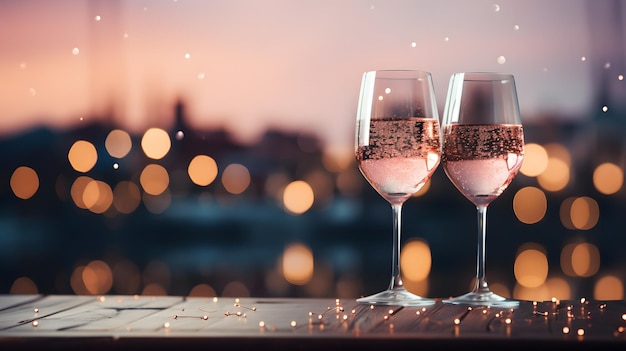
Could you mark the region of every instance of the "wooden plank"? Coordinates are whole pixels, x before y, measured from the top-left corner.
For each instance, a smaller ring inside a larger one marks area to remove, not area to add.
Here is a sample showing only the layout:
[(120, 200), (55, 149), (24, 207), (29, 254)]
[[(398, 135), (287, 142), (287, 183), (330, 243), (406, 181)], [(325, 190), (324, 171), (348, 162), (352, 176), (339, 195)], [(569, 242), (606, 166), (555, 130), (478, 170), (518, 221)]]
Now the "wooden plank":
[[(140, 321), (164, 309), (169, 308), (184, 300), (180, 297), (162, 297), (138, 296), (129, 297), (117, 296), (113, 296), (101, 301), (94, 302), (93, 305), (83, 306), (72, 311), (72, 315), (78, 317), (79, 323), (71, 328), (75, 331), (111, 331), (123, 329), (128, 329), (132, 322)], [(69, 316), (60, 315), (59, 318), (68, 318)]]
[(357, 304), (354, 299), (240, 298), (204, 298), (169, 296), (90, 296), (53, 295), (9, 297), (3, 300), (5, 308), (0, 311), (0, 348), (43, 343), (67, 347), (136, 346), (146, 344), (153, 348), (167, 345), (174, 346), (254, 347), (261, 345), (273, 348), (284, 346), (312, 349), (313, 345), (324, 348), (328, 345), (365, 348), (390, 345), (406, 347), (419, 343), (429, 348), (481, 346), (490, 349), (523, 345), (527, 348), (535, 343), (554, 348), (565, 347), (569, 350), (590, 346), (606, 349), (626, 349), (625, 301), (549, 301), (534, 303), (524, 300), (517, 309), (486, 308), (444, 304), (439, 301), (435, 305), (427, 307), (375, 306)]
[[(11, 329), (30, 324), (35, 321), (52, 319), (54, 316), (67, 310), (71, 310), (81, 305), (94, 301), (96, 297), (89, 296), (53, 295), (31, 299), (3, 310), (0, 313), (0, 330)], [(47, 326), (52, 330), (56, 330), (60, 325), (55, 324)]]
[(0, 299), (0, 311), (7, 310), (25, 303), (35, 301), (43, 297), (42, 295), (23, 294), (15, 294), (11, 295), (3, 295)]

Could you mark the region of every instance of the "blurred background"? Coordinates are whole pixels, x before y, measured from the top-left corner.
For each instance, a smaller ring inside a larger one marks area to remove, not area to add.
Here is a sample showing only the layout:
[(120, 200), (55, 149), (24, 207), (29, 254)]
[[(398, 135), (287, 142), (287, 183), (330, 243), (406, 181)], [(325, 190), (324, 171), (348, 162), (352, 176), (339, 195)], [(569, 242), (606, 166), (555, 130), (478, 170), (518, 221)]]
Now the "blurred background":
[[(526, 155), (522, 169), (509, 188), (489, 207), (487, 237), (487, 278), (495, 292), (518, 299), (623, 299), (626, 267), (624, 164), (626, 125), (626, 2), (618, 0), (434, 1), (396, 0), (268, 0), (139, 0), (0, 0), (0, 293), (185, 295), (190, 296), (326, 297), (353, 298), (385, 289), (391, 276), (392, 219), (390, 206), (367, 183), (357, 169), (353, 152), (356, 106), (363, 71), (379, 69), (418, 69), (432, 72), (441, 115), (450, 74), (462, 71), (497, 71), (515, 74), (525, 131)], [(475, 207), (454, 189), (440, 167), (426, 186), (403, 206), (402, 266), (406, 288), (423, 296), (446, 297), (467, 292), (475, 275), (477, 232)]]

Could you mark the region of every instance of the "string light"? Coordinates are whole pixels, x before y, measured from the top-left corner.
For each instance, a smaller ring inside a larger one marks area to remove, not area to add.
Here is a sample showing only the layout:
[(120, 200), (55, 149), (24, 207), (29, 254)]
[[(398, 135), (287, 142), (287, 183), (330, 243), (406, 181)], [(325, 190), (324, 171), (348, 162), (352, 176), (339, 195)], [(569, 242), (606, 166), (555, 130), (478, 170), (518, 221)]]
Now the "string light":
[(239, 301), (235, 302), (234, 306), (236, 307), (240, 307), (246, 309), (254, 311), (256, 311), (256, 307), (252, 306), (254, 307), (248, 307), (240, 305)]
[[(239, 298), (236, 298), (235, 300), (234, 307), (236, 307), (243, 308), (248, 310), (255, 311), (257, 310), (256, 307), (249, 307), (241, 305), (240, 302)], [(238, 311), (233, 313), (228, 311), (224, 312), (225, 317), (226, 316), (230, 316), (233, 315), (246, 318), (248, 316), (240, 311)]]
[[(581, 305), (563, 303), (556, 298), (540, 303), (533, 300), (532, 304), (533, 308), (532, 313), (537, 316), (541, 316), (545, 318), (552, 318), (552, 322), (556, 324), (560, 321), (565, 321), (564, 316), (560, 314), (562, 310), (567, 318), (566, 324), (555, 328), (565, 335), (571, 334), (581, 340), (585, 337), (586, 332), (585, 328), (572, 328), (571, 319), (591, 319), (591, 314), (605, 311), (608, 307), (608, 303), (597, 303), (597, 310), (585, 311), (585, 307), (590, 301), (583, 297), (579, 300)], [(488, 331), (499, 331), (510, 335), (514, 321), (512, 316), (517, 310), (513, 309), (497, 310), (488, 306), (482, 307), (475, 307), (469, 306), (458, 317), (453, 319), (453, 335), (458, 336), (460, 332), (460, 325), (472, 311), (479, 310), (481, 315), (490, 317), (487, 327)], [(345, 309), (337, 298), (334, 306), (329, 306), (320, 312), (308, 311), (309, 323), (309, 332), (313, 332), (313, 321), (319, 321), (319, 331), (323, 331), (327, 323), (332, 323), (333, 319), (337, 320), (336, 325), (342, 325), (344, 329), (348, 327), (345, 321), (349, 320), (350, 315), (354, 316), (358, 312), (368, 311), (366, 307), (350, 309), (350, 313), (344, 313)], [(391, 318), (397, 314), (403, 307), (385, 309), (383, 317), (384, 321), (388, 321), (388, 333), (393, 334), (395, 330), (395, 325)], [(183, 315), (189, 310), (182, 306), (179, 313), (173, 315), (174, 320), (185, 318), (209, 320), (209, 312), (220, 312), (215, 309), (201, 315)], [(262, 320), (257, 323), (261, 332), (278, 330), (278, 328)], [(241, 304), (240, 300), (236, 299), (233, 306), (242, 310), (257, 311), (256, 306), (245, 306)], [(626, 326), (619, 326), (611, 332), (614, 337), (623, 337)], [(241, 311), (232, 312), (226, 311), (224, 316), (233, 316), (246, 317), (246, 314)], [(169, 334), (172, 327), (171, 321), (164, 321), (162, 328)], [(39, 316), (34, 319), (21, 322), (30, 323), (32, 327), (39, 327)], [(296, 329), (299, 324), (298, 320), (290, 320), (288, 328)], [(417, 316), (423, 315), (428, 309), (424, 307), (414, 310)], [(330, 317), (326, 323), (322, 322), (323, 317), (330, 313), (336, 317)], [(626, 321), (626, 313), (617, 314), (622, 321)], [(498, 322), (502, 325), (501, 329), (494, 328)], [(31, 310), (36, 313), (41, 312), (38, 307)], [(358, 326), (355, 326), (356, 333), (359, 333)], [(369, 310), (373, 310), (374, 306), (370, 305)], [(130, 332), (131, 328), (127, 326), (126, 330)], [(102, 301), (101, 297), (97, 297), (98, 301)], [(198, 310), (204, 310), (198, 306)], [(122, 302), (119, 298), (117, 302)], [(544, 306), (545, 310), (539, 306)], [(331, 313), (334, 309), (335, 313)]]
[(551, 301), (554, 303), (560, 304), (560, 299), (559, 301), (556, 297), (552, 297)]
[[(340, 317), (340, 313), (344, 312), (344, 308), (341, 304), (340, 299), (335, 299), (335, 307), (327, 307), (324, 311), (320, 312), (316, 312), (310, 311), (308, 312), (309, 320), (309, 327), (313, 326), (313, 316), (317, 314), (317, 319), (320, 328), (324, 328), (323, 316), (330, 311), (335, 310), (336, 314), (335, 313), (335, 318), (341, 322), (348, 320), (348, 315), (345, 314)], [(354, 308), (351, 312), (352, 316), (357, 312)]]
[[(585, 328), (571, 329), (571, 320), (576, 318), (587, 319), (591, 318), (591, 312), (585, 311), (585, 306), (590, 302), (585, 298), (580, 298), (580, 310), (573, 304), (565, 304), (554, 297), (549, 301), (545, 301), (541, 306), (548, 306), (552, 311), (539, 309), (540, 303), (536, 301), (532, 302), (533, 309), (532, 314), (546, 318), (553, 316), (553, 323), (559, 320), (558, 314), (563, 310), (566, 315), (568, 325), (561, 326), (561, 333), (565, 335), (574, 333), (581, 340), (586, 333)], [(460, 325), (471, 312), (478, 309), (483, 316), (491, 315), (487, 327), (488, 331), (501, 330), (509, 335), (514, 321), (512, 316), (516, 309), (495, 310), (488, 306), (478, 308), (476, 307), (468, 306), (461, 315), (453, 319), (454, 330), (453, 335), (458, 336), (460, 331)], [(344, 322), (349, 320), (350, 315), (354, 316), (359, 311), (364, 311), (364, 309), (351, 309), (349, 313), (343, 313), (345, 310), (338, 298), (333, 306), (326, 307), (322, 312), (309, 311), (309, 332), (313, 331), (313, 326), (317, 325), (320, 331), (324, 329), (326, 324), (333, 321), (324, 322), (323, 317), (333, 310), (336, 322), (344, 328), (348, 328)], [(386, 309), (382, 320), (391, 322), (391, 318), (404, 307)], [(264, 319), (257, 323), (261, 332), (279, 330), (276, 326), (269, 325)], [(175, 314), (172, 319), (176, 320), (182, 318), (193, 318), (205, 320), (209, 320), (209, 315), (187, 315)], [(238, 298), (232, 306), (252, 311), (257, 311), (256, 306), (243, 306)], [(241, 311), (232, 312), (226, 311), (224, 316), (237, 316), (246, 318), (246, 314)], [(614, 337), (620, 337), (626, 328), (619, 325), (613, 332)], [(290, 329), (296, 329), (298, 325), (298, 320), (289, 320)], [(418, 317), (428, 310), (424, 307), (416, 310), (415, 313)], [(599, 303), (597, 307), (600, 312), (607, 308), (607, 303)], [(395, 323), (388, 323), (388, 332), (393, 333), (395, 329)], [(494, 321), (499, 321), (505, 329), (494, 328)], [(171, 329), (170, 322), (164, 322), (163, 329)], [(38, 320), (30, 320), (33, 327), (38, 326)], [(621, 315), (621, 320), (626, 321), (626, 312)], [(368, 310), (373, 310), (376, 306), (370, 305)], [(33, 312), (39, 313), (39, 309), (34, 307)], [(359, 333), (358, 326), (355, 326), (355, 333)], [(581, 311), (579, 315), (573, 311)], [(185, 312), (184, 306), (180, 311)], [(205, 311), (209, 313), (218, 311)]]
[(237, 316), (246, 318), (247, 316), (246, 314), (239, 311), (232, 313), (228, 311), (227, 311), (223, 313), (225, 314), (223, 315), (228, 316), (235, 315)]
[(549, 312), (541, 311), (533, 311), (533, 314), (540, 316), (542, 316), (547, 317), (549, 314)]
[(460, 325), (462, 321), (473, 309), (470, 305), (463, 314), (459, 317), (454, 319), (453, 322), (455, 326), (456, 326)]
[(416, 315), (420, 315), (422, 311), (423, 312), (426, 312), (427, 309), (424, 307), (423, 306), (421, 310), (417, 310), (416, 313)]
[(176, 320), (180, 318), (193, 318), (205, 320), (208, 320), (208, 315), (198, 316), (192, 316), (178, 315), (174, 315), (173, 318), (174, 319)]
[(321, 319), (322, 319), (322, 316), (326, 313), (332, 310), (334, 308), (328, 307), (324, 311), (320, 313), (312, 312), (313, 311), (308, 312), (308, 314), (310, 317), (317, 314), (319, 316), (316, 318)]

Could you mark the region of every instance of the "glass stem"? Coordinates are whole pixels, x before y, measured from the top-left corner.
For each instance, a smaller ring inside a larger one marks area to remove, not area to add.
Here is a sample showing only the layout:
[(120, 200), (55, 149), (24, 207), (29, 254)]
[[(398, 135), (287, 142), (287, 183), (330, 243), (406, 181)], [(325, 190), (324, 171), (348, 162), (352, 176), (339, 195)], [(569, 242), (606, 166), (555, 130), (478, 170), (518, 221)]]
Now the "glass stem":
[(400, 272), (400, 258), (401, 236), (401, 221), (402, 203), (392, 203), (391, 207), (393, 211), (393, 240), (392, 263), (392, 276), (391, 281), (389, 287), (390, 290), (403, 289), (403, 285)]
[(480, 293), (488, 293), (490, 290), (486, 278), (486, 224), (487, 206), (483, 205), (479, 205), (477, 208), (478, 236), (477, 257), (477, 270), (475, 284), (473, 291)]

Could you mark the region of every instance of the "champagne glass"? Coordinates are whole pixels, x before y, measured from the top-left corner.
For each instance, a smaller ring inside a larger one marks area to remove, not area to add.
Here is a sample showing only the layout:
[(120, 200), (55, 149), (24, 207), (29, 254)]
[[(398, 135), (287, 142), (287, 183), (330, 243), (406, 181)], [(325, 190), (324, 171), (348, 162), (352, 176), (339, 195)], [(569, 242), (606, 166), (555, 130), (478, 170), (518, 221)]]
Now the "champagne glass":
[(522, 164), (524, 152), (524, 139), (515, 83), (514, 76), (509, 74), (486, 72), (454, 73), (450, 79), (442, 123), (443, 138), (442, 157), (442, 165), (447, 176), (454, 185), (477, 208), (478, 238), (476, 275), (473, 290), (463, 295), (443, 300), (444, 303), (463, 304), (477, 306), (515, 307), (519, 306), (519, 301), (503, 297), (491, 291), (488, 285), (485, 274), (486, 260), (486, 244), (487, 207), (503, 193), (517, 174)]
[(401, 240), (401, 212), (403, 204), (429, 180), (440, 162), (441, 144), (438, 114), (431, 74), (427, 72), (411, 70), (380, 70), (365, 72), (363, 75), (357, 114), (355, 146), (358, 166), (363, 176), (376, 191), (391, 205), (393, 216), (392, 274), (390, 283), (387, 289), (375, 294), (357, 299), (358, 303), (368, 304), (414, 306), (425, 306), (434, 304), (436, 300), (419, 296), (410, 292), (404, 287), (401, 277), (399, 259)]

